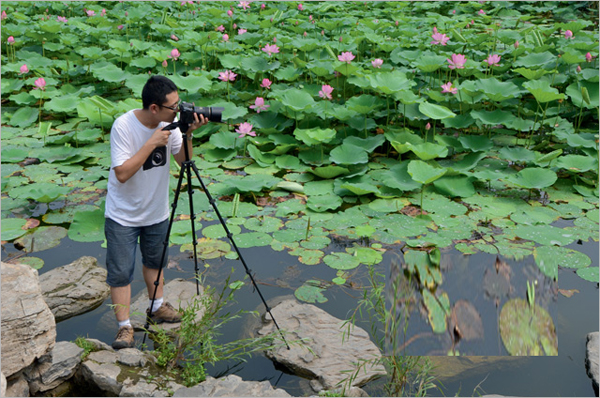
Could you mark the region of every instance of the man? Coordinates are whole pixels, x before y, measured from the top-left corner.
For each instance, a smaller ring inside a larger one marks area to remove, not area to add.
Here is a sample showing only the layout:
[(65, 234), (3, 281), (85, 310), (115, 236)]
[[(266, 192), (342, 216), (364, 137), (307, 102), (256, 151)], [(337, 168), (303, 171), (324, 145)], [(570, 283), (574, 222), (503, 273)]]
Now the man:
[[(107, 241), (107, 282), (110, 287), (112, 301), (119, 328), (116, 338), (112, 345), (116, 349), (134, 347), (134, 332), (129, 319), (129, 311), (131, 299), (131, 283), (133, 279), (138, 238), (142, 257), (142, 271), (151, 305), (155, 287), (156, 293), (150, 319), (155, 323), (170, 322), (180, 322), (181, 316), (170, 303), (163, 301), (163, 277), (157, 286), (153, 283), (157, 280), (168, 227), (169, 203), (170, 154), (174, 155), (175, 160), (181, 165), (185, 158), (182, 134), (178, 128), (171, 131), (162, 129), (176, 119), (180, 102), (177, 87), (171, 80), (162, 76), (151, 76), (142, 90), (143, 109), (132, 110), (117, 118), (112, 127), (110, 139), (111, 149), (111, 168), (109, 176), (105, 216), (105, 234)], [(187, 138), (188, 155), (192, 158), (192, 131), (209, 122), (201, 115), (194, 114), (195, 121), (189, 126)], [(166, 254), (163, 265), (168, 261)]]

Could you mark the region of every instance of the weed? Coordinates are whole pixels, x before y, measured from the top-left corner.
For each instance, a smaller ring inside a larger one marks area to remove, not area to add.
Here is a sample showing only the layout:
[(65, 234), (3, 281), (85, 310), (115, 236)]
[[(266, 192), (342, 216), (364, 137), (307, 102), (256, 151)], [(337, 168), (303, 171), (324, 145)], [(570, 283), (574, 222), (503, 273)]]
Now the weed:
[(97, 350), (95, 345), (91, 342), (87, 340), (87, 338), (80, 336), (79, 336), (75, 339), (74, 343), (79, 347), (83, 349), (84, 351), (81, 355), (81, 359), (82, 361), (86, 359), (90, 353), (95, 351)]

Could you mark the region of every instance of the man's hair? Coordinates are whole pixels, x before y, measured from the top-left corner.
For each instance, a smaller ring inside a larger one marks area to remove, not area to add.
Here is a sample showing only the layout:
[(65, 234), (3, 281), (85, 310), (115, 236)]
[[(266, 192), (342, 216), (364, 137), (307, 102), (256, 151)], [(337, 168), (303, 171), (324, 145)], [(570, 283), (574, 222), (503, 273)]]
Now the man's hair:
[(171, 80), (166, 77), (158, 75), (155, 75), (150, 77), (143, 87), (142, 94), (143, 109), (148, 109), (151, 104), (163, 105), (167, 100), (166, 96), (171, 93), (178, 90), (176, 85)]

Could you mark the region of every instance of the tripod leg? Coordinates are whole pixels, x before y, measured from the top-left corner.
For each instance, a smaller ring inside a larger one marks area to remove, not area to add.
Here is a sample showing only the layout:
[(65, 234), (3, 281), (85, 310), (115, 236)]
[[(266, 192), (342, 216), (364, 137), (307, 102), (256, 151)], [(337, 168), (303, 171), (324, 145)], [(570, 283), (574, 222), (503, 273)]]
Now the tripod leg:
[[(162, 252), (160, 265), (156, 281), (154, 283), (154, 291), (152, 295), (149, 313), (147, 314), (146, 321), (144, 328), (148, 330), (150, 326), (150, 318), (152, 315), (152, 310), (156, 297), (157, 290), (160, 283), (160, 279), (162, 274), (162, 270), (166, 255), (169, 243), (170, 234), (174, 220), (175, 216), (176, 209), (180, 191), (182, 186), (183, 176), (183, 167), (180, 173), (173, 203), (169, 222), (167, 231), (163, 245), (163, 250)], [(145, 344), (146, 334), (144, 334), (142, 345)], [(188, 172), (189, 175), (189, 169)]]
[(191, 228), (192, 232), (193, 250), (194, 265), (196, 284), (197, 291), (197, 295), (201, 294), (200, 293), (199, 288), (199, 273), (197, 257), (197, 245), (198, 245), (195, 228), (195, 222), (196, 216), (194, 211), (193, 202), (193, 190), (191, 180), (191, 168), (192, 162), (188, 160), (183, 163), (185, 166), (188, 186), (187, 187), (188, 195), (189, 199), (190, 213)]

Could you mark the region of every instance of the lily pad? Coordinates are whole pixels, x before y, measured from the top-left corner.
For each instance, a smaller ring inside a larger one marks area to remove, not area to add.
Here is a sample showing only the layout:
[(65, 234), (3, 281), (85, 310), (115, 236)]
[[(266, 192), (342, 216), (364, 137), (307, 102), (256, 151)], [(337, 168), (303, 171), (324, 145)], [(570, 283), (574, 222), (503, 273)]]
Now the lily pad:
[(324, 255), (323, 251), (312, 249), (307, 249), (299, 247), (290, 251), (289, 254), (294, 256), (298, 256), (300, 262), (307, 265), (316, 265), (320, 263)]
[(100, 209), (89, 211), (79, 211), (74, 214), (72, 223), (71, 223), (68, 231), (68, 235), (71, 240), (79, 242), (87, 242), (104, 241), (105, 237), (104, 232), (104, 222), (105, 224), (104, 210)]
[(549, 169), (541, 168), (524, 168), (515, 175), (507, 177), (509, 181), (520, 187), (530, 189), (543, 189), (552, 186), (558, 178), (555, 172)]
[(551, 317), (545, 309), (535, 304), (534, 308), (530, 308), (529, 303), (525, 300), (517, 298), (509, 301), (504, 305), (501, 311), (499, 321), (500, 334), (505, 347), (510, 355), (517, 356), (558, 356), (558, 344), (555, 326)]
[(600, 276), (599, 267), (586, 267), (588, 268), (583, 268), (579, 269), (576, 271), (577, 275), (581, 277), (583, 279), (591, 282), (598, 283), (600, 282)]
[(15, 243), (19, 246), (21, 246), (23, 251), (29, 253), (43, 251), (58, 246), (63, 238), (67, 236), (67, 229), (57, 226), (42, 226), (16, 240)]
[(1, 239), (3, 241), (10, 241), (18, 238), (27, 233), (27, 230), (23, 229), (27, 222), (27, 220), (18, 218), (2, 218)]
[(359, 266), (360, 261), (357, 257), (347, 253), (331, 253), (323, 258), (323, 261), (329, 266), (334, 269), (342, 270), (346, 270), (353, 269)]
[[(196, 248), (198, 257), (204, 260), (215, 259), (225, 255), (230, 252), (231, 246), (227, 242), (217, 239), (204, 238), (200, 238), (197, 242), (197, 246)], [(180, 252), (189, 251), (193, 251), (193, 246), (190, 242), (190, 244), (185, 244), (180, 247)]]
[(321, 282), (314, 280), (308, 280), (301, 286), (295, 290), (294, 294), (298, 300), (303, 301), (310, 303), (323, 303), (328, 301), (326, 297), (321, 293), (326, 290), (321, 287)]

